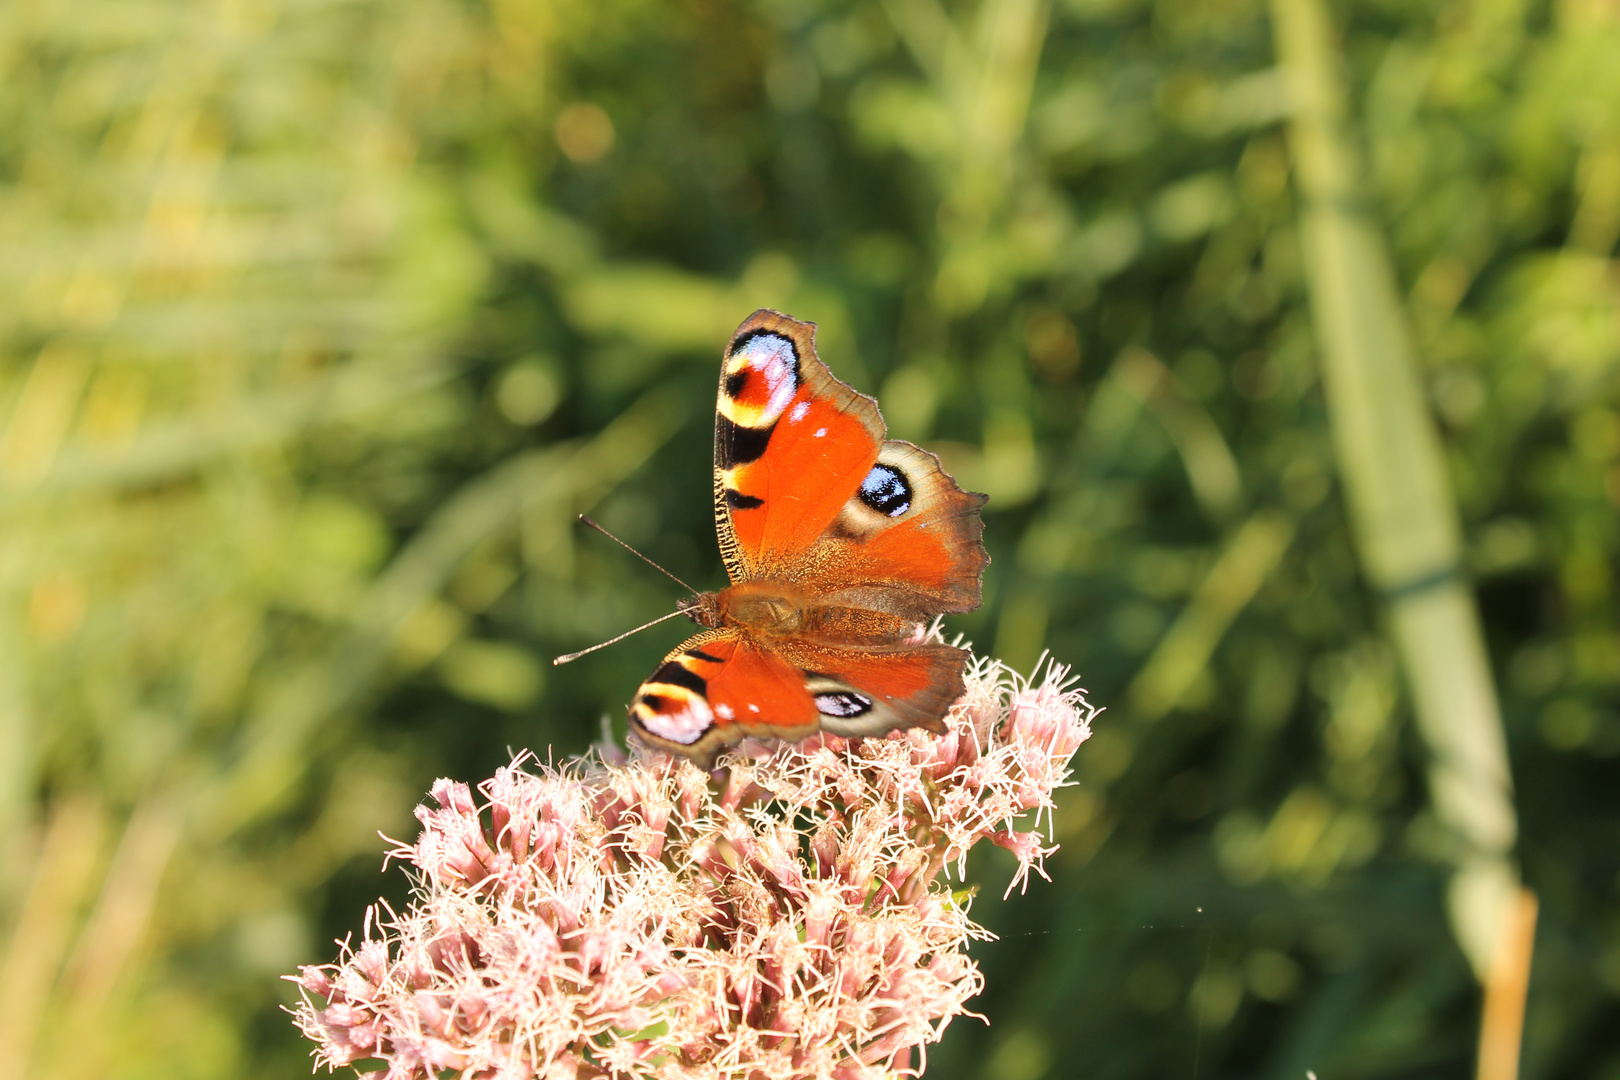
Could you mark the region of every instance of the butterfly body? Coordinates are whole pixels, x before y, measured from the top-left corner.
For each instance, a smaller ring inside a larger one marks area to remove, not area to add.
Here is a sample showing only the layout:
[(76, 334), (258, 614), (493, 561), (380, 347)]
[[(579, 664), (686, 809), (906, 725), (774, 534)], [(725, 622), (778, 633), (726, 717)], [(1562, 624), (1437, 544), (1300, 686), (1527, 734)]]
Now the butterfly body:
[(725, 352), (717, 403), (714, 486), (717, 531), (731, 586), (681, 602), (681, 610), (706, 629), (671, 652), (642, 686), (630, 708), (630, 726), (644, 742), (710, 764), (719, 750), (748, 736), (801, 739), (821, 729), (844, 735), (875, 735), (911, 725), (942, 731), (942, 717), (961, 692), (965, 651), (925, 638), (926, 625), (938, 614), (971, 610), (980, 602), (980, 577), (988, 559), (981, 542), (983, 495), (961, 491), (929, 452), (902, 441), (887, 439), (877, 404), (834, 378), (813, 350), (814, 325), (762, 310), (744, 321)]

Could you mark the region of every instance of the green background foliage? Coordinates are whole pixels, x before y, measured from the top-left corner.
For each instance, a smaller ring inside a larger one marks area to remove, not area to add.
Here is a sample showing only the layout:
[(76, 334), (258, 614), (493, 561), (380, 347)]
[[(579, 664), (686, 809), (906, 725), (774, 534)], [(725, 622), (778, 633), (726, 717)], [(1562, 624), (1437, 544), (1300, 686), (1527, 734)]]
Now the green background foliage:
[[(965, 487), (988, 492), (986, 604), (948, 625), (1021, 670), (1050, 649), (1108, 706), (1057, 818), (1052, 880), (1001, 903), (1007, 859), (982, 859), (986, 1025), (962, 1020), (929, 1058), (935, 1077), (1459, 1077), (1471, 1074), (1479, 991), (1444, 916), (1453, 838), (1432, 811), (1402, 676), (1347, 528), (1323, 400), (1269, 16), (1255, 0), (402, 0), (16, 0), (0, 7), (0, 930), (0, 1074), (69, 1079), (301, 1076), (307, 1050), (279, 1009), (294, 965), (328, 959), (377, 893), (403, 896), (402, 875), (377, 876), (383, 832), (409, 838), (410, 810), (436, 775), (478, 780), (517, 748), (579, 753), (681, 631), (668, 625), (560, 670), (545, 662), (671, 609), (675, 587), (572, 521), (585, 511), (699, 588), (722, 584), (708, 503), (711, 412), (720, 345), (750, 310), (769, 305), (819, 323), (821, 354), (843, 380), (879, 397), (893, 434), (935, 447)], [(1542, 900), (1524, 1049), (1526, 1078), (1620, 1077), (1619, 637), (1614, 576), (1620, 539), (1620, 303), (1612, 254), (1620, 227), (1620, 14), (1606, 0), (1357, 0), (1335, 8), (1373, 216), (1386, 233), (1456, 489), (1513, 756), (1524, 876)]]

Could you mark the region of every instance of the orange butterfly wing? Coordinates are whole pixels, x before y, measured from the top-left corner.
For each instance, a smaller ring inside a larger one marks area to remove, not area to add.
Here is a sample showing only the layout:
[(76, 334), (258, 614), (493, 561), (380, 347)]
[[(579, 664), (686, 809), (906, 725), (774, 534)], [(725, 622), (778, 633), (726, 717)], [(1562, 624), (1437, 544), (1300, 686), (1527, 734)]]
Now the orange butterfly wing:
[(856, 492), (876, 460), (886, 430), (875, 402), (835, 379), (813, 350), (814, 325), (761, 309), (742, 323), (726, 351), (717, 398), (714, 475), (716, 516), (722, 554), (733, 582), (774, 577), (813, 545)]

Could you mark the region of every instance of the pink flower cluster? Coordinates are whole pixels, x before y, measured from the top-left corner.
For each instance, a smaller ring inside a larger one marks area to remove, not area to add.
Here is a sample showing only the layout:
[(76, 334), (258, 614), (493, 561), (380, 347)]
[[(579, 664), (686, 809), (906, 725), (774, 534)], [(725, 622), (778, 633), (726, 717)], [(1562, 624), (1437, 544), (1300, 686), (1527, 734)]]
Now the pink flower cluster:
[(525, 772), (523, 756), (472, 792), (466, 785), (441, 779), (432, 789), (438, 807), (419, 806), (420, 838), (392, 853), (414, 865), (419, 889), (406, 912), (372, 907), (358, 949), (345, 942), (338, 964), (302, 968), (296, 1019), (328, 1068), (368, 1060), (386, 1065), (386, 1080), (626, 1077), (871, 1078), (921, 1074), (910, 1053), (936, 1041), (983, 983), (966, 943), (988, 936), (941, 877), (983, 839), (1014, 854), (1020, 886), (1050, 852), (1039, 827), (1095, 712), (1056, 664), (1040, 680), (1022, 681), (998, 663), (976, 660), (943, 737), (913, 730), (867, 741), (825, 736), (786, 746), (745, 745), (723, 757), (714, 779), (687, 761), (635, 748)]

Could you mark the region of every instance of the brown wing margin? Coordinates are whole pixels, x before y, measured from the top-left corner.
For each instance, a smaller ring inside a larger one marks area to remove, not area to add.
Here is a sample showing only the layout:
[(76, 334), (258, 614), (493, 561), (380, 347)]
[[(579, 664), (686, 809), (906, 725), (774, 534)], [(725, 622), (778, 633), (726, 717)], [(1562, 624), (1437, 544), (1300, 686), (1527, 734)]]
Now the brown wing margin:
[(782, 657), (802, 670), (823, 730), (845, 736), (879, 736), (893, 730), (919, 727), (939, 734), (947, 730), (943, 719), (965, 690), (963, 674), (968, 657), (967, 651), (938, 642), (864, 648), (839, 646), (799, 639), (782, 645)]

